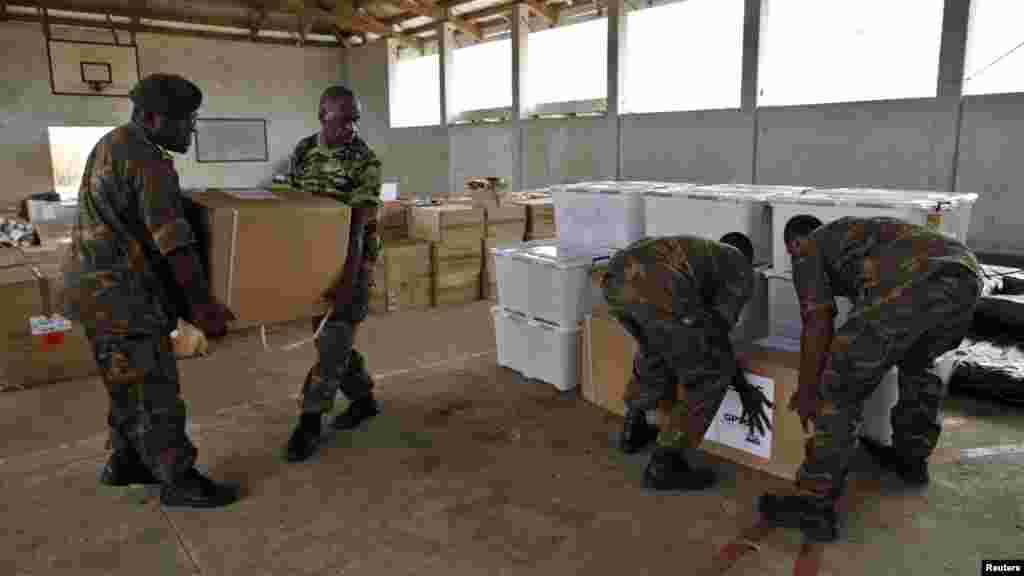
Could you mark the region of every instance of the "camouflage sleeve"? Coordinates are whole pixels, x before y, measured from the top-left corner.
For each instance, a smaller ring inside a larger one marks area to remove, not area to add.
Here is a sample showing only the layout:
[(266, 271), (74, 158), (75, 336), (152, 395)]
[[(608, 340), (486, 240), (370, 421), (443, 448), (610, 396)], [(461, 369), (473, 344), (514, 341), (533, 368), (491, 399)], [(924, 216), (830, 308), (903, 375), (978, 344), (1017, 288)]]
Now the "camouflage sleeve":
[(823, 308), (831, 307), (835, 316), (835, 306), (834, 295), (828, 275), (822, 250), (820, 244), (822, 240), (820, 236), (813, 236), (807, 240), (803, 253), (793, 258), (793, 279), (794, 285), (800, 305), (802, 318), (806, 318), (808, 314)]
[(304, 138), (297, 143), (289, 158), (289, 179), (292, 186), (296, 188), (300, 187), (299, 181), (305, 160), (306, 154), (311, 147), (311, 142), (315, 142), (316, 135)]
[(380, 161), (371, 153), (354, 171), (352, 178), (354, 185), (348, 204), (355, 208), (363, 207), (376, 210), (382, 205), (381, 194), (382, 178)]
[(185, 216), (178, 178), (170, 159), (127, 160), (125, 167), (129, 182), (134, 184), (137, 194), (139, 219), (149, 233), (155, 246), (161, 254), (165, 256), (178, 249), (192, 244), (196, 241), (192, 230)]

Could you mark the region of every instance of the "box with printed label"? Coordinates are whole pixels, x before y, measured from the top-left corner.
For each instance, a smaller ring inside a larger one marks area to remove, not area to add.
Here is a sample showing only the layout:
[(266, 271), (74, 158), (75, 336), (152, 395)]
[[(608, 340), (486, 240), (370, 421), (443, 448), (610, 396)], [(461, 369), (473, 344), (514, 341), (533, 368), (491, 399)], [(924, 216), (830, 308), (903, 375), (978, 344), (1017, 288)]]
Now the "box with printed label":
[(92, 348), (85, 335), (83, 328), (61, 316), (55, 298), (57, 278), (45, 276), (37, 270), (26, 266), (0, 270), (0, 297), (12, 305), (3, 307), (2, 325), (4, 348), (3, 354), (5, 377), (8, 384), (17, 387), (25, 387), (97, 375), (98, 371)]

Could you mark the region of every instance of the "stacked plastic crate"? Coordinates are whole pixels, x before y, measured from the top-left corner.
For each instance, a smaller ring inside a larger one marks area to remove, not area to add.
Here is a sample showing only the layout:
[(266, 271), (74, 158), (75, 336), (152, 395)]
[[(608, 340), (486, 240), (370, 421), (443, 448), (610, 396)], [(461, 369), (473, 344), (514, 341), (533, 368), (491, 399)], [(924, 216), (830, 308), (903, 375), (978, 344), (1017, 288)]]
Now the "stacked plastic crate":
[(558, 233), (557, 239), (538, 240), (493, 249), (498, 296), (494, 314), (499, 364), (518, 371), (527, 377), (547, 382), (562, 390), (572, 390), (578, 386), (578, 346), (582, 322), (597, 298), (590, 281), (591, 270), (595, 263), (607, 261), (614, 252), (641, 238), (643, 234), (643, 216), (642, 193), (652, 185), (623, 182), (594, 182), (552, 187)]

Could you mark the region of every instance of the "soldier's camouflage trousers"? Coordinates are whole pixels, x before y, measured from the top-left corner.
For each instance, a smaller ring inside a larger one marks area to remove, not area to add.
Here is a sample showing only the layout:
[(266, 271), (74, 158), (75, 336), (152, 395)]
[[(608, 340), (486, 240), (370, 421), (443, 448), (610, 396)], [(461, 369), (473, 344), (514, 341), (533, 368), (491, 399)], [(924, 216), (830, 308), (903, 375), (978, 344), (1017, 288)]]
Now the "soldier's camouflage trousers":
[(836, 331), (819, 388), (822, 403), (813, 438), (807, 441), (805, 461), (797, 474), (797, 485), (805, 494), (834, 500), (843, 494), (851, 454), (856, 448), (864, 401), (873, 393), (886, 373), (894, 366), (898, 367), (899, 400), (891, 412), (893, 449), (907, 458), (926, 458), (933, 452), (941, 432), (939, 414), (944, 394), (941, 380), (933, 371), (935, 360), (944, 353), (957, 347), (967, 333), (980, 295), (981, 283), (977, 276), (966, 268), (953, 265), (936, 276), (906, 290), (895, 300), (883, 304), (875, 318), (868, 319), (854, 314)]
[[(686, 289), (686, 280), (682, 278), (668, 284), (630, 283), (625, 273), (626, 262), (632, 257), (634, 265), (638, 257), (627, 250), (616, 255), (608, 264), (603, 283), (603, 291), (611, 313), (636, 340), (639, 348), (634, 360), (633, 376), (627, 387), (624, 399), (627, 407), (633, 410), (657, 410), (660, 430), (657, 442), (660, 446), (680, 449), (695, 448), (699, 445), (718, 410), (729, 385), (738, 372), (738, 367), (728, 338), (715, 333), (702, 310), (692, 304), (694, 298)], [(659, 266), (653, 260), (639, 258), (648, 266)], [(660, 270), (661, 275), (678, 275), (674, 271)], [(651, 290), (659, 290), (659, 294), (647, 294)], [(680, 395), (680, 386), (686, 391)]]
[(91, 343), (110, 401), (109, 423), (111, 430), (110, 442), (115, 451), (136, 450), (144, 462), (162, 482), (169, 483), (179, 479), (195, 462), (197, 452), (186, 433), (186, 405), (181, 398), (177, 366), (171, 338), (149, 334), (128, 336), (95, 336)]
[[(334, 310), (328, 319), (316, 342), (318, 355), (317, 362), (311, 370), (302, 392), (302, 412), (307, 413), (324, 413), (332, 411), (335, 399), (339, 389), (351, 402), (369, 396), (373, 386), (372, 378), (367, 370), (365, 359), (353, 346), (358, 325), (367, 317), (369, 310), (369, 276), (364, 271), (357, 279), (351, 304), (341, 309)], [(323, 317), (314, 319), (314, 329), (318, 326)]]

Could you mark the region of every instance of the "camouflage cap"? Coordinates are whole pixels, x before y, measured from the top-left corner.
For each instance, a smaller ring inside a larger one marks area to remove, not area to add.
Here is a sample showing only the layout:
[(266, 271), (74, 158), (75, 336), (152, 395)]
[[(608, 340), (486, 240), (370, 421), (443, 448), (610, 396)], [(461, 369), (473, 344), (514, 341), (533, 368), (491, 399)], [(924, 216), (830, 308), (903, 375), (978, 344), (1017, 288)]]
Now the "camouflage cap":
[(157, 73), (148, 76), (139, 81), (132, 89), (129, 96), (134, 105), (153, 113), (176, 118), (185, 118), (197, 110), (201, 104), (203, 96), (201, 90), (193, 83), (178, 75)]

